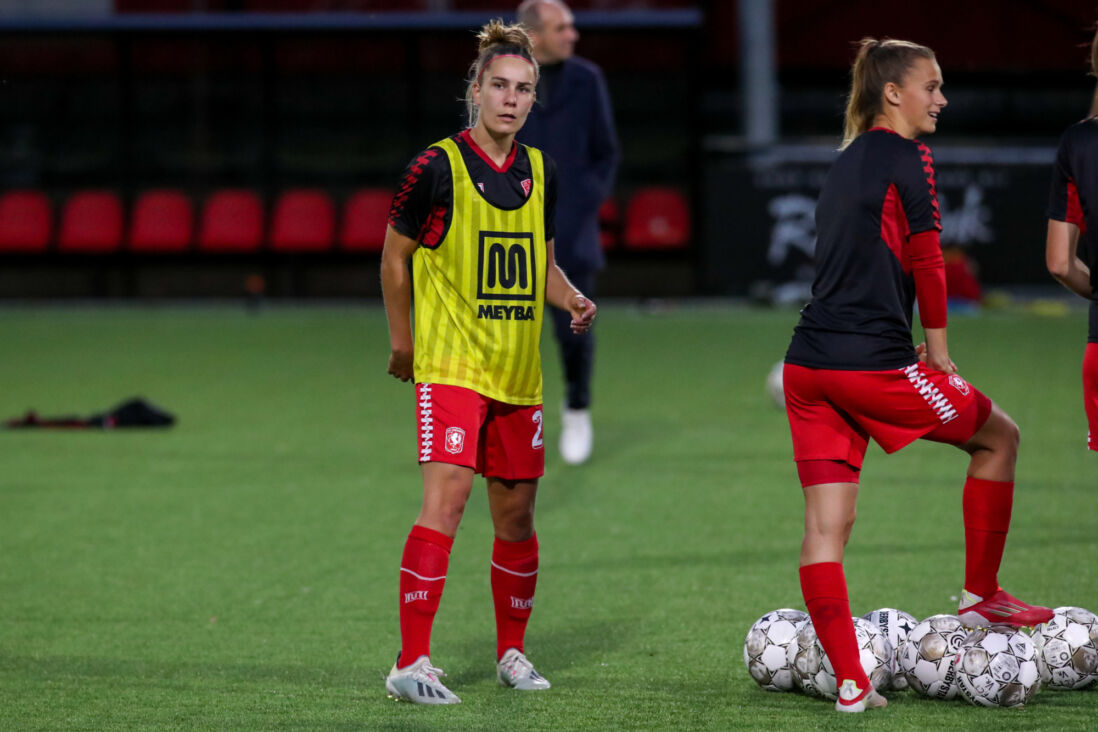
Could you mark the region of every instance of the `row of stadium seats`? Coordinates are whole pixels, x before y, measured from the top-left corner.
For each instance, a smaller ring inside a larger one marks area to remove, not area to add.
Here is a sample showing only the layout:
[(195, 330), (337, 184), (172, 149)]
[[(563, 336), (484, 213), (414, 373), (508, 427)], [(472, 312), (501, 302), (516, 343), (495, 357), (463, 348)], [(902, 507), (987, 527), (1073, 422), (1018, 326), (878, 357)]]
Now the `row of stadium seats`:
[[(383, 189), (362, 189), (351, 194), (344, 203), (342, 219), (337, 226), (336, 206), (328, 192), (315, 189), (294, 189), (283, 192), (274, 203), (269, 229), (265, 225), (265, 212), (261, 197), (252, 190), (226, 189), (213, 192), (204, 200), (196, 228), (194, 207), (190, 196), (178, 190), (152, 190), (141, 193), (134, 202), (128, 227), (121, 197), (111, 190), (86, 190), (73, 193), (63, 203), (56, 237), (50, 198), (42, 191), (16, 190), (0, 194), (0, 254), (37, 254), (52, 250), (73, 254), (108, 254), (124, 250), (137, 253), (169, 254), (196, 251), (210, 253), (257, 253), (265, 248), (278, 253), (320, 253), (333, 251), (372, 253), (381, 252), (392, 193)], [(600, 212), (603, 248), (614, 249), (622, 239), (630, 249), (680, 249), (687, 246), (691, 236), (689, 207), (681, 193), (671, 188), (655, 187), (639, 189), (628, 202), (623, 227), (615, 199), (607, 200)]]
[[(269, 239), (265, 239), (265, 211), (260, 195), (250, 190), (226, 189), (213, 192), (205, 199), (195, 232), (194, 206), (189, 196), (178, 190), (151, 190), (140, 194), (135, 200), (127, 230), (122, 201), (114, 191), (88, 190), (74, 193), (63, 203), (55, 249), (64, 253), (104, 254), (125, 250), (142, 253), (185, 253), (196, 247), (199, 252), (222, 253), (255, 253), (267, 244), (272, 251), (291, 253), (322, 252), (331, 250), (334, 242), (346, 252), (381, 252), (392, 193), (381, 189), (358, 190), (347, 199), (337, 238), (335, 205), (327, 192), (310, 189), (288, 190), (277, 198), (270, 224)], [(10, 191), (0, 196), (0, 252), (38, 253), (47, 251), (54, 239), (50, 199), (41, 191)]]

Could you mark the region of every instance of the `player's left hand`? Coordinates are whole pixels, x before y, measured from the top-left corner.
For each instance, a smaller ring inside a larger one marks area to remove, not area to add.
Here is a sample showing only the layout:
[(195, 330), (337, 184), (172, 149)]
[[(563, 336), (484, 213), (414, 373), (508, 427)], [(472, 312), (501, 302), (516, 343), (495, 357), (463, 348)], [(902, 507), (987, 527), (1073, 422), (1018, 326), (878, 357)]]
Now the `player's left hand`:
[(572, 316), (572, 320), (570, 325), (572, 332), (578, 334), (585, 333), (590, 330), (597, 313), (597, 307), (595, 303), (582, 295), (576, 293), (571, 299), (569, 303), (569, 310)]

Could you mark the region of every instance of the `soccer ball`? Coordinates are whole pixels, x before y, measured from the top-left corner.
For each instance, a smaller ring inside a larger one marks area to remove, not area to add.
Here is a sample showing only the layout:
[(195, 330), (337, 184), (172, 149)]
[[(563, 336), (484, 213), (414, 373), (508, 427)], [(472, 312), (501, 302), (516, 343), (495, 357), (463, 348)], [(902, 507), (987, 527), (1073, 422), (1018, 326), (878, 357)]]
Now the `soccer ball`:
[(766, 613), (752, 625), (745, 639), (743, 655), (745, 664), (752, 678), (765, 689), (773, 691), (789, 691), (794, 689), (793, 673), (788, 663), (787, 653), (789, 646), (795, 642), (798, 626), (809, 618), (806, 612), (792, 609), (783, 608)]
[[(837, 680), (831, 663), (819, 641), (812, 623), (808, 621), (798, 628), (796, 642), (789, 645), (788, 662), (792, 669), (795, 682), (807, 693), (833, 700), (837, 698)], [(861, 666), (875, 688), (885, 688), (891, 671), (892, 649), (884, 635), (874, 626), (863, 618), (853, 618), (856, 639), (858, 644)]]
[(945, 700), (954, 698), (957, 693), (956, 671), (953, 662), (955, 656), (967, 634), (958, 616), (942, 614), (932, 616), (917, 624), (910, 632), (899, 653), (899, 666), (910, 686), (919, 693), (934, 699)]
[(894, 662), (895, 656), (894, 649), (887, 636), (871, 621), (864, 618), (854, 617), (853, 621), (858, 642), (861, 664), (876, 691), (887, 689), (894, 671)]
[(1036, 649), (1030, 638), (1021, 630), (1002, 625), (976, 629), (967, 635), (954, 659), (959, 689), (971, 704), (988, 707), (1021, 707), (1034, 696), (1041, 686)]
[(1098, 680), (1098, 617), (1084, 608), (1063, 607), (1056, 608), (1054, 617), (1050, 621), (1038, 625), (1034, 630), (1032, 638), (1036, 649), (1042, 682), (1055, 689), (1082, 689), (1092, 685)]
[(783, 384), (784, 360), (778, 362), (772, 367), (767, 376), (766, 383), (767, 390), (775, 405), (784, 410), (785, 408), (784, 388)]
[(890, 684), (885, 687), (874, 687), (880, 690), (890, 687), (897, 690), (906, 690), (909, 685), (905, 676), (899, 669), (899, 656), (900, 648), (910, 632), (919, 623), (911, 614), (892, 608), (882, 608), (870, 612), (862, 617), (874, 624), (889, 642), (893, 650)]
[(813, 696), (823, 696), (817, 679), (827, 676), (823, 668), (826, 658), (819, 643), (813, 624), (810, 619), (797, 626), (797, 631), (794, 639), (787, 648), (787, 664), (791, 670), (795, 686)]

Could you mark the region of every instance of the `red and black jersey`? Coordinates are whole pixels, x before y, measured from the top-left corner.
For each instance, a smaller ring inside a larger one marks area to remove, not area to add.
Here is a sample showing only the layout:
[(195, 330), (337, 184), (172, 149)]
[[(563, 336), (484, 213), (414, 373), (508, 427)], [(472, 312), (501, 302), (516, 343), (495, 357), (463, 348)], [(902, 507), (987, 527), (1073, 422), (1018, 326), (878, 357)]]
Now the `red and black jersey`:
[[(449, 159), (440, 148), (433, 146), (416, 155), (406, 168), (390, 208), (389, 223), (396, 231), (429, 247), (437, 246), (444, 238), (450, 225), (453, 202), (453, 185)], [(515, 210), (522, 206), (532, 192), (533, 178), (529, 155), (523, 145), (513, 144), (511, 153), (502, 166), (497, 166), (475, 142), (466, 130), (450, 138), (457, 144), (471, 178), (491, 205), (504, 210)], [(543, 153), (545, 176), (545, 227), (547, 240), (555, 238), (554, 217), (557, 193), (554, 162)]]
[[(1077, 255), (1090, 267), (1092, 289), (1098, 293), (1098, 116), (1073, 124), (1061, 138), (1053, 173), (1047, 215), (1049, 219), (1075, 224), (1081, 231), (1081, 240)], [(1088, 342), (1098, 343), (1098, 299), (1091, 299)]]
[[(813, 301), (803, 309), (785, 361), (813, 368), (860, 370), (881, 370), (905, 367), (917, 361), (911, 336), (913, 304), (917, 293), (912, 268), (916, 255), (914, 242), (926, 242), (928, 238), (915, 236), (925, 232), (934, 233), (929, 244), (938, 260), (928, 266), (945, 283), (937, 236), (941, 228), (932, 155), (927, 145), (882, 128), (874, 128), (859, 136), (840, 154), (825, 180), (816, 208), (817, 242), (815, 252), (817, 272), (812, 291)], [(944, 289), (941, 295), (940, 320), (934, 327), (944, 326)]]

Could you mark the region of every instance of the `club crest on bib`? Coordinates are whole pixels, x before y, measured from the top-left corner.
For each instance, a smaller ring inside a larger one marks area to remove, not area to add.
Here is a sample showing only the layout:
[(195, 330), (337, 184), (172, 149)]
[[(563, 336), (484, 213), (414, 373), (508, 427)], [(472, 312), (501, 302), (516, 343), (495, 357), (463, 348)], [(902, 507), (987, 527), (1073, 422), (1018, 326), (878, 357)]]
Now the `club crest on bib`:
[(463, 428), (451, 426), (447, 428), (445, 435), (445, 447), (446, 451), (452, 454), (460, 454), (464, 446), (465, 432)]
[(521, 185), (525, 195), (528, 199), (532, 188), (532, 180), (528, 178), (521, 181)]
[(958, 375), (953, 374), (948, 377), (948, 383), (963, 395), (966, 396), (970, 393), (970, 387), (964, 379)]

